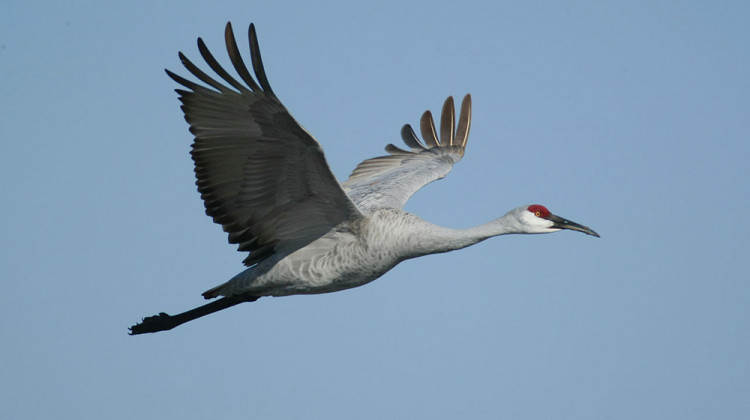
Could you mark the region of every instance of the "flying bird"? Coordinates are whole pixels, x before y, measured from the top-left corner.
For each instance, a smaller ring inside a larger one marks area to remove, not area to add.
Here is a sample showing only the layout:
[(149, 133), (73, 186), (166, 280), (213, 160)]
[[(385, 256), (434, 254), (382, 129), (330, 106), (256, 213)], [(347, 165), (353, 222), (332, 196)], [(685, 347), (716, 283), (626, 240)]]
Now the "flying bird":
[(245, 302), (253, 302), (261, 297), (328, 293), (361, 286), (378, 278), (402, 261), (420, 256), (457, 250), (498, 235), (550, 233), (566, 229), (600, 237), (594, 230), (552, 214), (546, 207), (537, 204), (520, 206), (485, 224), (467, 229), (454, 229), (435, 225), (403, 210), (405, 203), (420, 188), (447, 175), (465, 152), (471, 122), (471, 95), (463, 97), (457, 123), (453, 98), (449, 96), (443, 105), (439, 132), (428, 109), (421, 118), (422, 141), (409, 124), (400, 130), (406, 149), (387, 144), (388, 155), (367, 159), (357, 166), (346, 181), (339, 183), (328, 166), (321, 145), (295, 120), (272, 90), (264, 69), (254, 25), (250, 24), (248, 34), (253, 77), (239, 52), (232, 26), (228, 23), (225, 29), (225, 40), (229, 58), (240, 79), (236, 79), (219, 64), (202, 40), (198, 38), (199, 53), (220, 80), (204, 72), (180, 52), (179, 57), (186, 69), (203, 84), (193, 82), (166, 69), (167, 74), (184, 88), (177, 89), (186, 119), (195, 138), (191, 152), (195, 165), (196, 183), (208, 215), (228, 234), (229, 242), (238, 245), (238, 250), (249, 253), (243, 264), (249, 267), (228, 281), (203, 293), (206, 299), (221, 298), (210, 303), (177, 315), (160, 314), (146, 318), (129, 329), (131, 335), (168, 330), (191, 320)]

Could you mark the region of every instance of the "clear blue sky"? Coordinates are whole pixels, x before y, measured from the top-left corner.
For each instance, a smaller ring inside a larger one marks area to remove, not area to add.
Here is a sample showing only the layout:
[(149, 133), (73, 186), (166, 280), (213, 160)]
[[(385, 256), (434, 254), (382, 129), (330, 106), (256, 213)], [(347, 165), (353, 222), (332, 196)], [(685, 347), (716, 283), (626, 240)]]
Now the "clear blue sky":
[[(750, 249), (750, 146), (750, 6), (745, 2), (624, 2), (401, 2), (193, 2), (5, 2), (0, 19), (0, 170), (3, 197), (0, 209), (0, 337), (0, 419), (299, 418), (354, 419), (665, 419), (750, 419), (750, 276), (746, 258)], [(386, 143), (398, 141), (401, 124), (416, 123), (424, 109), (438, 110), (447, 95), (473, 94), (473, 124), (467, 154), (450, 176), (418, 193), (406, 208), (435, 223), (461, 228), (482, 223), (524, 203), (542, 203), (558, 214), (598, 230), (601, 240), (570, 231), (549, 235), (499, 237), (458, 252), (408, 261), (368, 286), (329, 295), (260, 299), (158, 334), (129, 337), (126, 328), (147, 314), (182, 311), (203, 303), (200, 293), (241, 271), (243, 258), (205, 214), (195, 187), (189, 151), (191, 139), (165, 66), (182, 74), (178, 50), (199, 61), (195, 40), (200, 35), (224, 63), (223, 27), (230, 19), (240, 33), (255, 21), (271, 85), (299, 121), (322, 142), (333, 171), (342, 179), (362, 159), (381, 154)]]

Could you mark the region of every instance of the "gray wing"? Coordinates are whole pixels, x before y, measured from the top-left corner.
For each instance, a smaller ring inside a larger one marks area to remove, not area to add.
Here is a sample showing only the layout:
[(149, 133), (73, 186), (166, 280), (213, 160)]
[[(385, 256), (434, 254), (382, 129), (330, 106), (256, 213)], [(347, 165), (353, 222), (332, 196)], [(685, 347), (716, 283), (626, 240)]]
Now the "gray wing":
[(379, 207), (389, 207), (401, 209), (412, 195), (421, 188), (429, 183), (442, 178), (450, 172), (454, 163), (459, 161), (463, 156), (470, 128), (471, 112), (471, 97), (467, 93), (462, 102), (460, 116), (456, 128), (454, 102), (452, 96), (446, 99), (442, 111), (439, 140), (432, 115), (429, 110), (423, 114), (420, 126), (424, 143), (420, 141), (410, 125), (405, 125), (401, 132), (402, 138), (410, 150), (404, 150), (390, 144), (385, 148), (390, 155), (368, 159), (359, 164), (343, 184), (344, 190), (358, 207), (363, 210)]
[(231, 25), (227, 23), (225, 34), (226, 45), (231, 62), (244, 84), (232, 77), (215, 59), (199, 37), (198, 42), (199, 51), (208, 65), (226, 84), (220, 82), (204, 73), (180, 52), (179, 56), (186, 69), (207, 86), (192, 82), (167, 70), (168, 75), (187, 89), (177, 89), (186, 119), (195, 138), (191, 153), (195, 163), (196, 183), (206, 208), (206, 213), (229, 234), (229, 242), (239, 244), (238, 250), (251, 252), (243, 263), (250, 266), (276, 253), (290, 253), (313, 241), (344, 221), (362, 216), (344, 192), (329, 168), (320, 145), (304, 128), (297, 123), (272, 91), (265, 73), (253, 24), (249, 28), (249, 40), (252, 63), (257, 82), (252, 77), (239, 53)]

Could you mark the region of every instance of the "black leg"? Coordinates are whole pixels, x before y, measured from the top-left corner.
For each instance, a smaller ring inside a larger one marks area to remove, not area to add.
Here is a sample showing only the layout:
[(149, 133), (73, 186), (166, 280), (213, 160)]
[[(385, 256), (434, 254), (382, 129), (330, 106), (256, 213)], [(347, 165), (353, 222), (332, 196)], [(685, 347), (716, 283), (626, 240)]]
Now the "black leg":
[(150, 333), (168, 330), (187, 322), (198, 318), (236, 305), (245, 302), (252, 302), (258, 299), (260, 296), (234, 296), (232, 297), (225, 297), (213, 302), (173, 316), (162, 312), (157, 315), (144, 318), (142, 322), (130, 327), (130, 335), (136, 335), (146, 333)]

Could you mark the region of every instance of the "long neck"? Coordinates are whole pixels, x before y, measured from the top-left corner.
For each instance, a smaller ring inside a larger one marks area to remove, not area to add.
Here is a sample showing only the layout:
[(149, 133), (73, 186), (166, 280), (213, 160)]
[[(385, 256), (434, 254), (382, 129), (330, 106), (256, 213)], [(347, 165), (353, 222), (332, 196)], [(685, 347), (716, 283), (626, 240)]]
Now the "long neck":
[(475, 244), (491, 237), (507, 234), (518, 233), (523, 232), (522, 228), (515, 218), (506, 215), (489, 222), (478, 226), (466, 229), (452, 229), (439, 226), (425, 222), (428, 227), (424, 229), (417, 242), (417, 248), (421, 255), (444, 252), (460, 249)]

